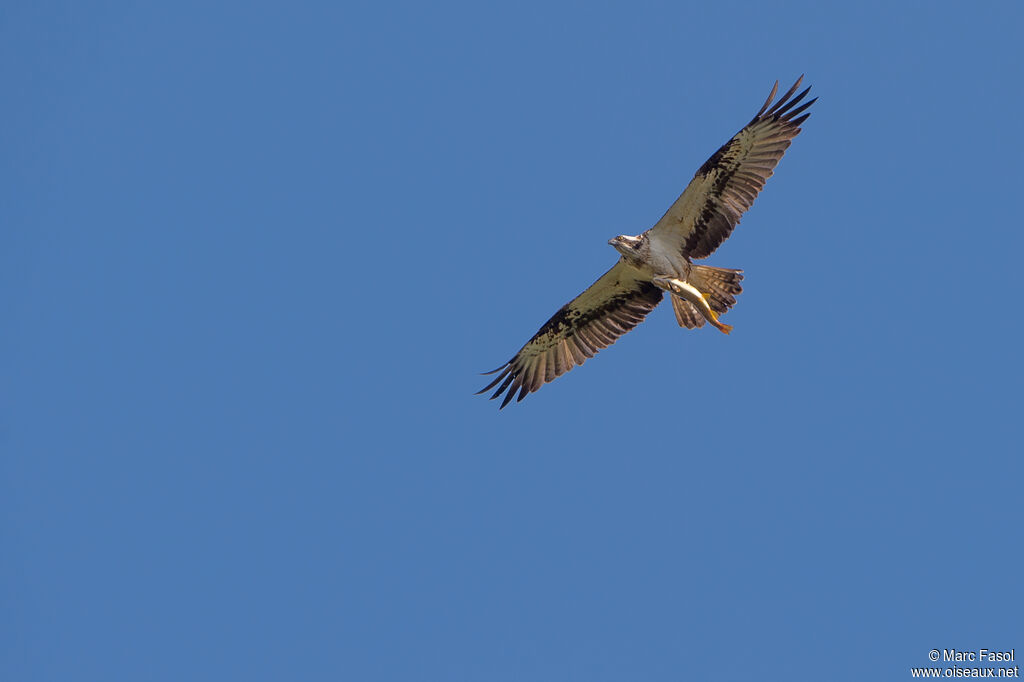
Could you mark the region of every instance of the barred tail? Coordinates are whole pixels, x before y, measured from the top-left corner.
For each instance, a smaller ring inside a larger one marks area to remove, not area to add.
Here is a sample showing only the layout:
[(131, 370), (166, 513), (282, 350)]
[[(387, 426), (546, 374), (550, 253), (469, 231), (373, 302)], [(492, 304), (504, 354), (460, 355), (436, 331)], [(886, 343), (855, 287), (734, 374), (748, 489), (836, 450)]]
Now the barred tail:
[[(693, 265), (687, 281), (707, 296), (708, 306), (717, 313), (726, 313), (736, 302), (736, 296), (743, 292), (740, 283), (743, 278), (742, 271), (701, 265)], [(691, 303), (674, 295), (671, 298), (677, 322), (683, 327), (692, 328), (703, 326), (706, 317)]]
[(688, 281), (701, 292), (708, 294), (708, 302), (711, 308), (720, 314), (729, 310), (736, 302), (736, 296), (742, 292), (741, 282), (743, 275), (741, 270), (728, 269), (699, 265), (693, 265)]
[(670, 298), (677, 322), (681, 326), (689, 329), (702, 327), (705, 323), (705, 318), (696, 308), (693, 304), (685, 300), (674, 294), (670, 294)]

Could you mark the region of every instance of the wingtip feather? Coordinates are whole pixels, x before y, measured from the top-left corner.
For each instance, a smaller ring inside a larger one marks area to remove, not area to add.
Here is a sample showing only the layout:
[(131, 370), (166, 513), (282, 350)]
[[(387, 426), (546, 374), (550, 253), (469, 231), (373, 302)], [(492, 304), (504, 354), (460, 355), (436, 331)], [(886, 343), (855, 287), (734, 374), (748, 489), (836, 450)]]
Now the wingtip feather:
[(480, 373), (481, 376), (491, 375), (505, 368), (509, 365), (511, 361), (509, 361), (495, 369), (490, 371)]
[[(505, 378), (507, 371), (511, 369), (509, 365), (506, 365), (501, 368), (507, 370), (501, 374), (497, 377), (481, 390), (475, 393), (475, 395), (479, 395), (484, 393), (488, 391)], [(486, 374), (494, 374), (492, 372)]]
[(782, 113), (787, 104), (791, 105), (797, 101), (809, 91), (809, 87), (793, 102), (788, 101), (798, 89), (803, 79), (802, 75), (797, 80), (777, 102), (769, 109), (764, 114), (765, 117), (776, 116)]
[(500, 396), (509, 386), (515, 378), (515, 375), (509, 374), (504, 381), (494, 393), (490, 396), (489, 400), (493, 400)]
[(764, 104), (755, 116), (754, 119), (755, 120), (763, 114), (768, 108), (771, 104), (776, 94), (778, 89), (779, 82), (780, 81), (776, 80), (771, 91), (766, 100)]
[(803, 112), (816, 102), (819, 98), (815, 97), (792, 111), (788, 112), (787, 117), (791, 119), (797, 116)]

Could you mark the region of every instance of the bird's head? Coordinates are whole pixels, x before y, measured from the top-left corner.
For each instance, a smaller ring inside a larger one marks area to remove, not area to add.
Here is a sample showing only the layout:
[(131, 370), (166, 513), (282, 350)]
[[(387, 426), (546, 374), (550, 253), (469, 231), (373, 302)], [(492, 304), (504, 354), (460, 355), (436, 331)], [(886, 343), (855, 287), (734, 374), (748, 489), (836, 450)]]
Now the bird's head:
[(642, 237), (623, 235), (619, 235), (609, 240), (607, 244), (611, 245), (624, 256), (629, 259), (634, 260), (638, 258), (643, 241)]

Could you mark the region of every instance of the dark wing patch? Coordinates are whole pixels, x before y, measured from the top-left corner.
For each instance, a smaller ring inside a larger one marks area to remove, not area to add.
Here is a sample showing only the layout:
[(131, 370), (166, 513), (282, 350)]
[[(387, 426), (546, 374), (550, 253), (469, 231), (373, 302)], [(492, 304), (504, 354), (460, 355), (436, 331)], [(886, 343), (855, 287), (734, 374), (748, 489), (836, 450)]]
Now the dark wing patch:
[(793, 97), (802, 80), (803, 76), (772, 106), (778, 86), (777, 82), (765, 103), (749, 124), (718, 150), (703, 164), (680, 197), (649, 232), (660, 241), (673, 243), (687, 257), (697, 259), (709, 256), (728, 238), (745, 211), (749, 209), (793, 139), (801, 131), (800, 126), (811, 114), (802, 113), (815, 102), (816, 98), (796, 107), (810, 91), (809, 87)]
[(498, 386), (490, 399), (494, 399), (505, 393), (501, 408), (505, 407), (518, 392), (517, 401), (590, 358), (636, 326), (662, 300), (662, 291), (648, 281), (637, 278), (638, 271), (620, 261), (590, 287), (555, 313), (511, 360), (488, 374), (498, 373), (497, 377), (477, 394), (484, 393)]

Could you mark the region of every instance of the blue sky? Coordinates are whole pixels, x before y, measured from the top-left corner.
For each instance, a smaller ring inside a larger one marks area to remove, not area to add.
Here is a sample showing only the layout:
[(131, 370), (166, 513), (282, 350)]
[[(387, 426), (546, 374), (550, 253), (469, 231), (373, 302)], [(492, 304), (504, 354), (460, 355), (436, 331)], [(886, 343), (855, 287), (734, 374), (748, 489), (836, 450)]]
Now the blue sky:
[[(0, 13), (0, 82), (4, 95), (0, 180), (0, 386), (0, 678), (7, 680), (587, 680), (907, 679), (933, 648), (1024, 650), (1022, 557), (1020, 180), (1024, 12), (1019, 3), (192, 3), (7, 3)], [(709, 264), (746, 270), (745, 291), (726, 319), (736, 331), (679, 330), (667, 305), (592, 361), (503, 412), (472, 392), (554, 312), (616, 261), (608, 237), (646, 230), (677, 196), (700, 164), (754, 114), (776, 78), (786, 87), (802, 72), (821, 101), (756, 204)]]

